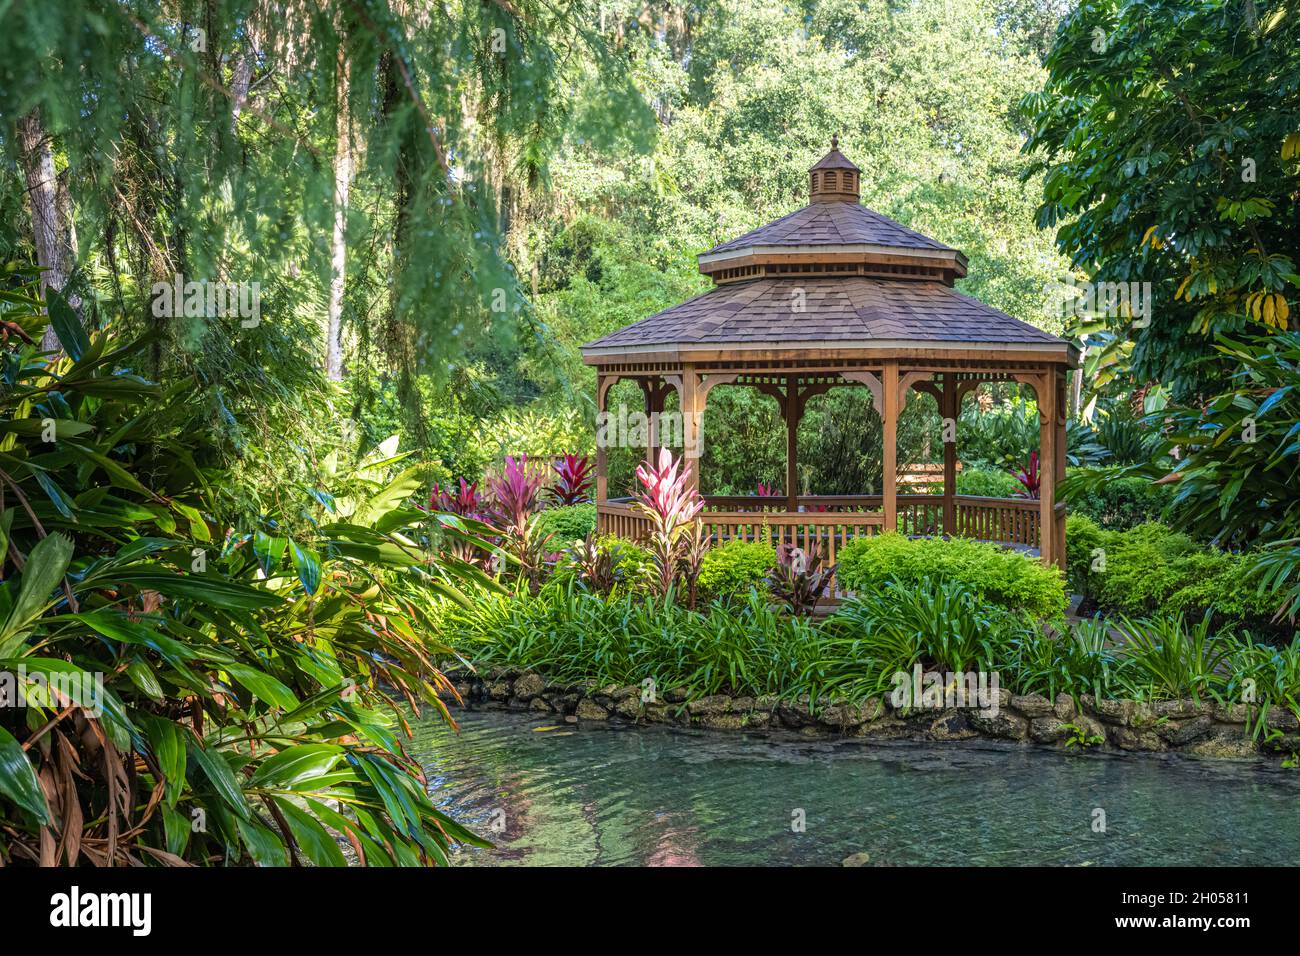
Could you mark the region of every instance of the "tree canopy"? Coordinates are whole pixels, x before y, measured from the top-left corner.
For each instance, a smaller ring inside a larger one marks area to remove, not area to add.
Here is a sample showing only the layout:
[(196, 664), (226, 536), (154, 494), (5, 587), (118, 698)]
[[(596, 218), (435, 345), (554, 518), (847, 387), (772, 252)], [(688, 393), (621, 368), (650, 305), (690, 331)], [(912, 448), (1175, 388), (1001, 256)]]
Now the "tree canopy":
[(1039, 226), (1056, 229), (1060, 250), (1097, 282), (1151, 282), (1154, 304), (1148, 325), (1125, 320), (1110, 323), (1094, 362), (1112, 362), (1131, 351), (1132, 374), (1139, 380), (1164, 382), (1180, 399), (1192, 396), (1230, 371), (1213, 347), (1215, 333), (1265, 334), (1294, 326), (1293, 308), (1300, 284), (1296, 269), (1300, 190), (1300, 22), (1295, 4), (1284, 0), (1210, 0), (1201, 4), (1170, 0), (1109, 0), (1081, 4), (1064, 19), (1047, 61), (1048, 82), (1024, 101), (1034, 126), (1027, 148), (1039, 157), (1032, 168), (1043, 175), (1044, 198), (1037, 215)]

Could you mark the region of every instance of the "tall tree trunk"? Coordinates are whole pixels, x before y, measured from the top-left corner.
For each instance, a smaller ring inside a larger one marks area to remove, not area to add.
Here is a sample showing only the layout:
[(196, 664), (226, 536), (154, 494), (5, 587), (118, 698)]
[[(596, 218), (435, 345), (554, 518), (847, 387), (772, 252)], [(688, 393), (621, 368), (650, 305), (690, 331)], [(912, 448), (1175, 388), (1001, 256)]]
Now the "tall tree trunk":
[(1083, 362), (1087, 352), (1087, 345), (1080, 345), (1080, 367), (1074, 372), (1071, 387), (1071, 412), (1076, 419), (1083, 416), (1084, 409), (1082, 400), (1084, 372)]
[(345, 46), (340, 42), (338, 54), (334, 199), (334, 217), (331, 250), (331, 277), (326, 338), (326, 374), (330, 380), (341, 381), (343, 376), (342, 361), (341, 325), (347, 265), (346, 230), (349, 195), (353, 161), (352, 148), (352, 128), (349, 99), (350, 89), (350, 66), (347, 59)]
[[(33, 236), (38, 265), (42, 268), (41, 281), (42, 290), (49, 287), (62, 293), (68, 281), (73, 258), (71, 236), (60, 198), (50, 141), (44, 130), (38, 109), (34, 109), (16, 124), (31, 211)], [(61, 351), (62, 345), (51, 324), (45, 328), (41, 349), (51, 352)], [(68, 303), (75, 309), (79, 309), (81, 300), (71, 295)]]
[(237, 130), (238, 119), (244, 106), (247, 101), (250, 89), (253, 69), (253, 51), (246, 43), (241, 49), (235, 60), (232, 71), (231, 92), (231, 117), (232, 131)]

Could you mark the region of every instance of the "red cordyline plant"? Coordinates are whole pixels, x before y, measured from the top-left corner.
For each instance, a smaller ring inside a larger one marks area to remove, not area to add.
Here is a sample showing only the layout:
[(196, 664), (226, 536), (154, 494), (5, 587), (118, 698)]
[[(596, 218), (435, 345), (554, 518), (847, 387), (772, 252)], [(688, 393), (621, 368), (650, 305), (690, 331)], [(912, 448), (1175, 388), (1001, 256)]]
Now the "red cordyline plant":
[(659, 574), (660, 593), (667, 593), (675, 579), (685, 544), (684, 536), (703, 507), (703, 500), (696, 489), (689, 483), (690, 469), (674, 459), (670, 449), (660, 449), (657, 465), (646, 462), (636, 468), (636, 477), (645, 489), (637, 494), (633, 507), (649, 519), (651, 525), (647, 544)]
[[(435, 482), (431, 490), (428, 507), (419, 504), (421, 510), (453, 515), (485, 524), (491, 524), (493, 517), (488, 511), (488, 501), (479, 491), (477, 482), (469, 483), (462, 477), (457, 480), (457, 485), (444, 488)], [(455, 534), (447, 534), (445, 525), (441, 553), (486, 569), (491, 566), (492, 554), (481, 547), (482, 541), (491, 541), (492, 536), (480, 533), (481, 541), (467, 540)]]
[(462, 476), (458, 481), (458, 486), (445, 489), (435, 482), (432, 487), (429, 502), (430, 510), (454, 514), (463, 517), (482, 519), (485, 508), (485, 504), (482, 494), (478, 491), (478, 482), (468, 483)]
[(834, 575), (837, 565), (821, 568), (821, 558), (815, 546), (810, 551), (781, 544), (776, 551), (777, 563), (769, 572), (767, 583), (774, 596), (785, 604), (794, 616), (806, 616), (812, 613)]
[(781, 497), (781, 491), (773, 485), (768, 485), (760, 481), (757, 485), (757, 495), (763, 497)]
[(1036, 499), (1040, 498), (1040, 482), (1039, 453), (1035, 451), (1030, 454), (1028, 462), (1025, 468), (1018, 471), (1011, 471), (1012, 476), (1022, 485), (1022, 490), (1018, 493), (1018, 497)]
[(488, 477), (488, 487), (494, 499), (491, 508), (496, 524), (510, 536), (521, 536), (531, 515), (541, 507), (542, 492), (548, 475), (525, 455), (517, 457), (509, 456), (505, 457), (502, 474)]
[(492, 516), (505, 535), (507, 546), (519, 562), (521, 573), (531, 591), (536, 592), (548, 567), (554, 564), (557, 556), (546, 549), (551, 535), (540, 536), (530, 523), (531, 515), (540, 508), (547, 472), (529, 460), (527, 454), (517, 457), (509, 456), (505, 458), (503, 472), (488, 479), (488, 485), (493, 497)]
[(555, 462), (553, 466), (557, 479), (549, 489), (556, 502), (562, 505), (570, 505), (582, 503), (590, 500), (590, 492), (593, 482), (593, 473), (587, 457), (570, 454), (566, 454)]

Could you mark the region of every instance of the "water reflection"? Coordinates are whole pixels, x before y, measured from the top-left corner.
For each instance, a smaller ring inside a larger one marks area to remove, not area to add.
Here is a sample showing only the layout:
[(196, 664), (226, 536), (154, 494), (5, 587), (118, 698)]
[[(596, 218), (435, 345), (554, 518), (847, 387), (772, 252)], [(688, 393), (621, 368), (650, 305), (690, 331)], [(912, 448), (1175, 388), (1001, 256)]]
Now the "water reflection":
[[(1300, 774), (1271, 767), (1169, 758), (1080, 757), (1019, 748), (870, 744), (852, 740), (811, 742), (618, 724), (573, 726), (517, 714), (463, 713), (459, 736), (433, 717), (418, 724), (414, 751), (424, 761), (436, 801), (455, 818), (494, 839), (495, 850), (465, 849), (455, 857), (461, 865), (833, 865), (852, 853), (868, 852), (873, 865), (1289, 865), (1300, 857)], [(1097, 809), (1105, 812), (1106, 832), (1094, 832)], [(805, 832), (794, 832), (790, 823), (802, 810)]]

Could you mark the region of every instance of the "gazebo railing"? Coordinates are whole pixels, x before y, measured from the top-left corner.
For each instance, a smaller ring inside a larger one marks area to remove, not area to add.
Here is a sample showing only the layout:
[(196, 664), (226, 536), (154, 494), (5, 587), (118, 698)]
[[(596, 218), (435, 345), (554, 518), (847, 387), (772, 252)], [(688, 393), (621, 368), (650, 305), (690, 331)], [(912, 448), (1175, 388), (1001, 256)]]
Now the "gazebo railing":
[[(705, 510), (700, 514), (706, 531), (717, 542), (734, 540), (765, 541), (773, 545), (785, 544), (809, 550), (815, 547), (829, 563), (836, 561), (839, 550), (856, 538), (877, 533), (883, 524), (883, 514), (877, 510), (867, 510), (863, 504), (855, 503), (856, 511), (841, 505), (845, 510), (818, 510), (815, 506), (800, 512), (785, 512), (783, 498), (777, 506), (773, 499), (757, 498), (744, 500), (737, 508), (719, 507), (741, 499), (721, 499), (707, 498)], [(601, 532), (636, 540), (649, 531), (649, 521), (634, 510), (629, 499), (615, 499), (598, 506), (598, 527)]]
[(735, 511), (705, 511), (701, 516), (706, 530), (718, 541), (736, 540), (763, 541), (775, 546), (782, 544), (810, 551), (815, 550), (829, 563), (835, 563), (839, 550), (855, 539), (877, 533), (883, 525), (883, 514), (879, 512), (857, 511), (824, 512), (808, 511), (792, 513), (784, 512), (765, 512), (758, 516), (755, 512)]
[[(837, 551), (854, 538), (877, 533), (883, 526), (882, 498), (876, 495), (849, 496), (799, 496), (799, 512), (786, 512), (786, 498), (755, 496), (707, 496), (702, 518), (707, 530), (718, 540), (764, 540), (806, 547), (816, 544), (824, 558), (833, 562)], [(1007, 499), (960, 495), (954, 497), (957, 536), (1037, 549), (1040, 539), (1040, 502), (1030, 499)], [(942, 495), (898, 495), (898, 530), (904, 534), (934, 536), (944, 533), (943, 518), (944, 504)], [(598, 527), (601, 532), (631, 539), (641, 538), (649, 529), (649, 522), (634, 510), (629, 499), (613, 499), (598, 506)]]
[(1035, 548), (1039, 548), (1041, 524), (1040, 502), (1035, 499), (1005, 499), (957, 495), (955, 499), (957, 526), (957, 536)]
[[(801, 513), (817, 513), (821, 512), (844, 513), (878, 511), (882, 508), (882, 498), (877, 495), (850, 495), (846, 496), (801, 496), (796, 499)], [(705, 511), (785, 513), (787, 501), (784, 496), (711, 496), (705, 497)]]

